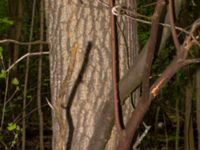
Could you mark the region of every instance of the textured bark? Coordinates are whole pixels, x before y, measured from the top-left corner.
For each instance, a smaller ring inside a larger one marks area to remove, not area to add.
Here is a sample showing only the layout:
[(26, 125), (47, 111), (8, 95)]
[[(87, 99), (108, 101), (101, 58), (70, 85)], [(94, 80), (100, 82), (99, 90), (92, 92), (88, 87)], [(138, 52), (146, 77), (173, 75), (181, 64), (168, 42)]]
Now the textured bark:
[[(45, 0), (46, 8), (48, 32), (48, 40), (50, 44), (50, 62), (51, 98), (52, 107), (61, 110), (62, 116), (60, 116), (67, 128), (67, 134), (61, 133), (58, 118), (56, 118), (54, 109), (52, 110), (53, 122), (53, 149), (58, 149), (60, 140), (59, 134), (65, 136), (65, 140), (62, 146), (62, 149), (75, 149), (73, 150), (81, 149), (83, 150), (88, 148), (90, 141), (96, 126), (94, 126), (96, 117), (105, 117), (105, 121), (111, 117), (109, 116), (98, 116), (99, 112), (101, 112), (106, 101), (112, 101), (112, 97), (110, 96), (111, 86), (111, 60), (110, 37), (110, 14), (109, 9), (100, 4), (96, 1), (83, 1), (85, 2), (74, 0)], [(64, 97), (66, 101), (66, 109), (62, 108), (62, 103), (58, 105), (58, 99), (61, 85), (65, 77), (67, 69), (69, 65), (70, 53), (74, 44), (77, 44), (77, 54), (71, 81), (70, 81), (67, 93)], [(120, 53), (120, 62), (123, 67), (124, 57), (125, 59), (125, 53), (122, 49)], [(113, 105), (108, 105), (106, 111), (112, 111)], [(110, 134), (112, 128), (112, 124), (110, 124), (110, 128), (106, 131)], [(87, 47), (89, 40), (91, 43), (91, 49), (88, 49)], [(98, 126), (103, 126), (105, 122), (101, 122)], [(104, 135), (98, 135), (104, 138)], [(110, 112), (111, 116), (112, 112)]]

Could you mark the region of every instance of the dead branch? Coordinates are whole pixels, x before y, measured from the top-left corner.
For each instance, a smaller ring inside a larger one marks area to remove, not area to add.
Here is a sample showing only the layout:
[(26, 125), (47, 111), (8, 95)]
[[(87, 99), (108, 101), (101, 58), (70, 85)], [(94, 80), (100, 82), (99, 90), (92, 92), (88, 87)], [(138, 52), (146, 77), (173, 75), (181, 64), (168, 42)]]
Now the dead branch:
[(35, 52), (33, 53), (27, 53), (14, 62), (6, 71), (7, 72), (8, 72), (17, 64), (27, 57), (32, 56), (43, 55), (47, 55), (50, 53), (48, 52)]
[(0, 40), (0, 43), (12, 43), (20, 45), (31, 45), (44, 44), (48, 44), (48, 42), (44, 41), (36, 40), (38, 41), (28, 42), (22, 42), (11, 39), (2, 39), (4, 40)]

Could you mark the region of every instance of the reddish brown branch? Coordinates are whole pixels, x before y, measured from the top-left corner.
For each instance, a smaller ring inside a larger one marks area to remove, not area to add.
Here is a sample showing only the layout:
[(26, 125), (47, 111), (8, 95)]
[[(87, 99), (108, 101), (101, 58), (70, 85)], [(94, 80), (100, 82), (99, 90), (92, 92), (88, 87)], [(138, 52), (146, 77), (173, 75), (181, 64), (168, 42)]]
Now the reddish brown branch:
[(131, 144), (132, 139), (136, 131), (138, 126), (142, 120), (151, 103), (151, 100), (149, 96), (149, 77), (151, 69), (151, 66), (153, 59), (155, 48), (157, 37), (158, 28), (159, 24), (159, 18), (161, 14), (163, 7), (165, 3), (163, 0), (158, 0), (157, 3), (154, 13), (152, 17), (152, 22), (151, 33), (150, 37), (148, 41), (147, 50), (148, 50), (147, 55), (147, 59), (144, 61), (146, 61), (145, 70), (143, 84), (143, 92), (142, 97), (137, 105), (135, 110), (132, 115), (131, 119), (129, 120), (126, 129), (125, 127), (124, 135), (121, 139), (119, 146), (119, 150), (128, 150)]
[(150, 38), (149, 39), (147, 48), (148, 50), (147, 56), (146, 63), (144, 70), (143, 85), (142, 84), (143, 91), (142, 95), (143, 99), (148, 100), (149, 98), (149, 77), (151, 72), (151, 68), (154, 56), (156, 43), (157, 39), (159, 23), (159, 19), (164, 5), (164, 1), (160, 0), (156, 2), (158, 3), (157, 4), (154, 13), (152, 17), (152, 25), (150, 34)]
[(180, 47), (181, 49), (180, 45), (177, 35), (174, 22), (174, 18), (173, 7), (172, 0), (169, 0), (168, 8), (169, 14), (169, 18), (171, 27), (172, 35), (175, 46), (178, 52), (179, 51), (181, 50)]
[(180, 62), (177, 61), (179, 61), (178, 57), (175, 57), (173, 61), (170, 64), (161, 75), (154, 83), (151, 87), (150, 93), (152, 98), (156, 97), (161, 88), (163, 88), (163, 87), (171, 78), (184, 64), (184, 61)]
[[(118, 94), (118, 87), (117, 82), (118, 84), (117, 77), (117, 60), (116, 62), (117, 54), (117, 43), (116, 36), (117, 38), (116, 31), (117, 31), (116, 28), (116, 18), (111, 12), (111, 40), (112, 56), (112, 72), (113, 88), (114, 103), (114, 107), (115, 121), (117, 129), (120, 131), (121, 134), (122, 129), (121, 122), (120, 124), (119, 106), (120, 106)], [(111, 0), (109, 1), (110, 7), (110, 8), (114, 7), (114, 1), (116, 0)]]
[[(182, 45), (183, 51), (176, 56), (165, 70), (157, 80), (150, 88), (151, 99), (148, 101), (144, 101), (140, 100), (137, 106), (135, 111), (133, 112), (128, 126), (132, 126), (131, 130), (127, 130), (124, 132), (124, 138), (122, 138), (121, 143), (125, 144), (128, 143), (125, 139), (130, 139), (131, 141), (137, 129), (149, 107), (153, 99), (164, 86), (178, 70), (185, 65), (192, 63), (198, 63), (199, 61), (198, 59), (188, 60), (186, 59), (187, 53), (194, 43), (192, 41), (194, 40), (195, 32), (200, 26), (200, 19), (199, 19), (193, 23), (192, 27), (190, 32), (186, 31), (188, 33), (186, 38)], [(91, 139), (89, 149), (97, 149), (99, 150), (104, 149), (107, 142), (110, 136), (110, 132), (113, 126), (114, 118), (114, 112), (113, 101), (106, 101), (101, 112), (98, 113), (97, 119), (95, 125), (95, 131)], [(145, 66), (148, 50), (148, 42), (141, 52), (137, 60), (135, 60), (135, 65), (131, 67), (129, 71), (123, 78), (120, 82), (119, 86), (120, 90), (120, 99), (123, 100), (133, 91), (135, 90), (137, 86), (141, 83), (144, 71), (143, 71)], [(133, 134), (125, 134), (129, 132)]]

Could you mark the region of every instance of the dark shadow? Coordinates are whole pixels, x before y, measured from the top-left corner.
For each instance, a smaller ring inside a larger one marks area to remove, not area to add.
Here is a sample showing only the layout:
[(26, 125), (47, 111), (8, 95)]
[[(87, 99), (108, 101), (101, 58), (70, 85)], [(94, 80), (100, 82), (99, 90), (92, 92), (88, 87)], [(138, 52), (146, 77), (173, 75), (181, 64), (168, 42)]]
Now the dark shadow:
[[(116, 75), (117, 79), (117, 83), (119, 83), (120, 77), (120, 70), (119, 65), (120, 67), (119, 60), (119, 54), (120, 56), (119, 51), (119, 41), (118, 37), (119, 39), (118, 31), (118, 27), (116, 22), (115, 24), (115, 32), (116, 36), (115, 38), (116, 44), (115, 42), (116, 46), (115, 44), (116, 48), (116, 59), (115, 57), (116, 61), (116, 70), (117, 74)], [(119, 119), (120, 122), (119, 122), (122, 128), (124, 129), (125, 126), (123, 122), (123, 113), (120, 101), (120, 99), (118, 105), (119, 113), (118, 111), (119, 115), (119, 117), (120, 121)], [(120, 97), (119, 92), (119, 86), (117, 90), (118, 95), (118, 99)], [(113, 93), (112, 95), (112, 99), (114, 99)], [(117, 18), (116, 19), (117, 21)]]
[(89, 41), (87, 44), (86, 51), (84, 58), (83, 65), (82, 63), (81, 69), (73, 87), (68, 99), (68, 103), (66, 107), (66, 116), (69, 128), (68, 140), (67, 141), (66, 149), (69, 150), (71, 149), (71, 146), (73, 138), (74, 126), (72, 117), (71, 112), (71, 108), (73, 101), (75, 95), (78, 87), (82, 79), (84, 73), (86, 69), (89, 59), (89, 55), (92, 48), (92, 42)]

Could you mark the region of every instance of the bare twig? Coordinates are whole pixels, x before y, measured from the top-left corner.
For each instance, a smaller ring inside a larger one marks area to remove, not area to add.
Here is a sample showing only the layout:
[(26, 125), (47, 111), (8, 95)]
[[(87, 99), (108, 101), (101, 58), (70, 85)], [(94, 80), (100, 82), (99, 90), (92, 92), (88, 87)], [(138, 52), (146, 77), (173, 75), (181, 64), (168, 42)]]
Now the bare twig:
[(149, 131), (151, 127), (152, 126), (145, 126), (145, 130), (139, 138), (138, 137), (134, 145), (133, 146), (133, 150), (136, 150), (139, 145), (140, 145), (142, 141)]
[(19, 90), (19, 88), (17, 87), (10, 97), (8, 99), (6, 102), (6, 105), (12, 100), (15, 95)]
[[(26, 109), (25, 111), (27, 100), (27, 91), (28, 91), (27, 89), (28, 85), (29, 69), (29, 65), (30, 59), (28, 54), (26, 61), (25, 79), (24, 84), (23, 102), (23, 108), (24, 110), (22, 114), (23, 118), (22, 123), (22, 150), (25, 150), (26, 149), (25, 144), (26, 146), (26, 117), (25, 119), (26, 113)], [(33, 3), (32, 10), (31, 23), (30, 28), (29, 41), (32, 41), (33, 34), (34, 22), (35, 13), (36, 5), (36, 0), (34, 0)], [(28, 44), (28, 53), (32, 52), (31, 51), (31, 44)]]
[(200, 63), (200, 58), (195, 58), (197, 59), (189, 59), (185, 60), (184, 65), (186, 65), (196, 63)]
[[(15, 118), (13, 122), (17, 123), (21, 123), (21, 120), (23, 120), (23, 117), (20, 117), (23, 115), (21, 114), (19, 115)], [(38, 107), (35, 108), (30, 111), (31, 112), (26, 113), (26, 114), (25, 118), (29, 117), (31, 114), (38, 110)], [(48, 104), (43, 104), (42, 107), (44, 107), (48, 106)], [(28, 106), (27, 104), (26, 108)], [(22, 111), (24, 111), (23, 109)]]
[(46, 99), (47, 103), (52, 110), (54, 111), (55, 108), (54, 107), (48, 99), (47, 97)]
[[(5, 80), (6, 80), (5, 93), (4, 98), (2, 112), (2, 116), (1, 121), (0, 132), (3, 128), (3, 126), (5, 114), (6, 103), (7, 104), (6, 102), (8, 91), (9, 77), (9, 71), (8, 73)], [(10, 65), (10, 62), (9, 63)]]
[(31, 45), (44, 44), (48, 44), (48, 42), (44, 41), (36, 40), (38, 41), (27, 42), (23, 42), (11, 39), (2, 39), (4, 40), (0, 40), (0, 43), (14, 43), (20, 45)]
[[(127, 13), (125, 13), (120, 15), (123, 16), (138, 22), (151, 25), (152, 23), (153, 22), (149, 21), (149, 17), (145, 16), (142, 15), (144, 19), (145, 18), (148, 20), (141, 19), (137, 17), (141, 17), (141, 15), (137, 16), (131, 15)], [(175, 29), (180, 31), (186, 34), (186, 35), (190, 35), (192, 38), (196, 43), (196, 44), (200, 45), (200, 43), (198, 42), (196, 37), (190, 32), (189, 32), (183, 28), (176, 26), (174, 26)], [(160, 23), (158, 24), (164, 26), (162, 27), (172, 28), (170, 24), (162, 23)], [(117, 15), (118, 17), (118, 14)]]
[(177, 35), (175, 28), (174, 22), (173, 7), (172, 0), (169, 0), (168, 8), (169, 14), (169, 18), (171, 26), (172, 35), (175, 46), (178, 52), (179, 51), (181, 50), (180, 47), (181, 49), (180, 45)]
[[(119, 16), (123, 16), (138, 22), (151, 25), (152, 23), (153, 22), (149, 21), (149, 17), (147, 16), (141, 15), (137, 13), (134, 13), (139, 15), (130, 15), (133, 13), (129, 14), (133, 11), (129, 10), (121, 8), (122, 7), (118, 5), (117, 7), (120, 7), (120, 10), (123, 9), (123, 11), (128, 11), (129, 13), (115, 14), (118, 16), (121, 15)], [(196, 37), (192, 34), (183, 28), (176, 26), (174, 26), (175, 29), (180, 31), (186, 34), (191, 36), (195, 43), (200, 46), (200, 42), (198, 42)], [(170, 24), (162, 23), (160, 23), (158, 24), (164, 26), (162, 27), (172, 28)], [(104, 2), (100, 0), (97, 1), (106, 7), (109, 8), (109, 7), (108, 3)], [(139, 19), (142, 18), (140, 17), (145, 18), (143, 19)], [(116, 7), (115, 5), (114, 7)], [(144, 19), (146, 19), (145, 21)]]
[(6, 71), (7, 72), (9, 72), (14, 66), (27, 57), (32, 56), (44, 55), (48, 55), (50, 53), (48, 52), (36, 52), (32, 53), (27, 53), (21, 57), (10, 66)]

